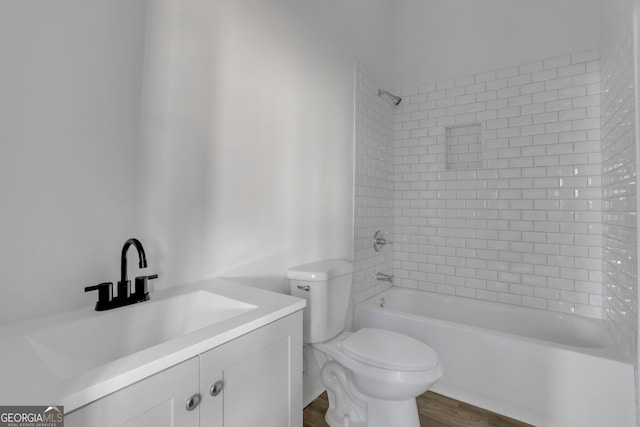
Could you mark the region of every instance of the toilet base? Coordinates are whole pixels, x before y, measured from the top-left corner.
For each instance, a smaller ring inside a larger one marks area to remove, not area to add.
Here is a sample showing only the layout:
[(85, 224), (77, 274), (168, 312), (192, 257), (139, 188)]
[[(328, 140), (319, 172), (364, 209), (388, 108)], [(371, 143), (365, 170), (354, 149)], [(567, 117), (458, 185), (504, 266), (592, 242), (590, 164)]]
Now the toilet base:
[(353, 385), (350, 372), (338, 363), (334, 361), (329, 361), (322, 367), (322, 378), (327, 388), (329, 400), (329, 408), (324, 418), (331, 427), (388, 427), (392, 426), (413, 427), (421, 427), (415, 398), (397, 401), (391, 400), (382, 400), (366, 396)]
[(402, 401), (394, 401), (380, 400), (372, 398), (367, 398), (366, 405), (367, 403), (367, 427), (387, 427), (392, 426), (415, 427), (420, 427), (419, 415), (418, 414), (416, 399), (414, 398)]
[(350, 372), (345, 369), (338, 363), (334, 361), (329, 361), (322, 367), (322, 379), (327, 388), (329, 403), (329, 407), (325, 415), (325, 420), (330, 427), (366, 427), (366, 398), (360, 394), (357, 390), (352, 387), (352, 381), (350, 378)]

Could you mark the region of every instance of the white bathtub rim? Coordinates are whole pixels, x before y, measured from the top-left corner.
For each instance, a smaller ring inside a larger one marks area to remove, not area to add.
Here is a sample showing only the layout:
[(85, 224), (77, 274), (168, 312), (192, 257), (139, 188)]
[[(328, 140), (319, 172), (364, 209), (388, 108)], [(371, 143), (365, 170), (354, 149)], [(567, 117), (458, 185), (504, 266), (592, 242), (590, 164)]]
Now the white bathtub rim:
[[(600, 357), (627, 364), (634, 362), (619, 349), (615, 345), (614, 341), (609, 337), (609, 346), (605, 347), (587, 347), (575, 346), (507, 332), (501, 331), (480, 326), (446, 320), (434, 317), (425, 316), (401, 311), (388, 308), (383, 310), (379, 306), (379, 298), (383, 297), (385, 293), (391, 292), (424, 293), (441, 297), (446, 297), (463, 299), (468, 301), (499, 304), (499, 303), (491, 301), (477, 300), (456, 295), (442, 294), (426, 291), (392, 286), (365, 300), (356, 305), (356, 310), (369, 310), (380, 311), (399, 316), (411, 319), (428, 319), (436, 324), (443, 325), (459, 329), (468, 329), (475, 330), (499, 336), (507, 337), (522, 340), (544, 346), (548, 348), (552, 348), (574, 352), (578, 352), (583, 354), (595, 357)], [(508, 307), (517, 310), (523, 310), (547, 313), (543, 310), (521, 306)], [(595, 319), (585, 318), (580, 319), (601, 324), (604, 328), (603, 322)]]

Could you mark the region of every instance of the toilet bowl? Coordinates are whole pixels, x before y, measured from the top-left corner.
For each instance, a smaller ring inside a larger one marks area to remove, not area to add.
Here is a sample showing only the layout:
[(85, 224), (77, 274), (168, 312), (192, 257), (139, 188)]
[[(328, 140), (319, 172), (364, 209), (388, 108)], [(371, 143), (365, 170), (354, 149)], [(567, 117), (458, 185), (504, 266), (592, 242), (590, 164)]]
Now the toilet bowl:
[(436, 352), (424, 343), (399, 333), (380, 329), (366, 328), (353, 332), (344, 332), (351, 286), (352, 264), (343, 260), (326, 260), (291, 268), (286, 275), (291, 281), (291, 294), (307, 299), (307, 306), (304, 310), (304, 341), (326, 355), (328, 361), (322, 366), (321, 375), (329, 396), (329, 408), (324, 417), (331, 427), (387, 427), (391, 426), (420, 427), (415, 397), (425, 392), (442, 376), (442, 369)]

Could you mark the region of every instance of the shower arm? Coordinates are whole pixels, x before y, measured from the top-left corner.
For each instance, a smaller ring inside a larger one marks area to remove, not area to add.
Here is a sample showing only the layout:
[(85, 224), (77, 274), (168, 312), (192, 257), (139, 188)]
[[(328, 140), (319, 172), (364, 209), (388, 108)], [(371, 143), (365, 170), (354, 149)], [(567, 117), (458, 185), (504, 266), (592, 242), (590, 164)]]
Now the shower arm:
[(378, 91), (378, 96), (380, 97), (383, 95), (387, 95), (392, 101), (396, 106), (399, 105), (402, 100), (403, 99), (399, 96), (394, 95), (386, 90), (380, 89)]

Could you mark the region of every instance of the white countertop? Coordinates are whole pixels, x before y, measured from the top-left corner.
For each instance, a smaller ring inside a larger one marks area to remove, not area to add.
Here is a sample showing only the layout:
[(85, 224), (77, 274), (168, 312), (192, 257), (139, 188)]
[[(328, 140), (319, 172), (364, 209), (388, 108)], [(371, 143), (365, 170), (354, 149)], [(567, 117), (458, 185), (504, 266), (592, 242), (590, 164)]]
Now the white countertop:
[(108, 311), (135, 310), (140, 304), (151, 304), (155, 301), (190, 292), (205, 290), (227, 297), (253, 304), (256, 308), (236, 316), (118, 359), (69, 377), (62, 378), (48, 366), (27, 338), (32, 333), (74, 321), (101, 315), (92, 306), (5, 326), (0, 328), (0, 405), (62, 405), (67, 413), (140, 380), (304, 308), (306, 301), (288, 295), (267, 291), (222, 279), (210, 279), (189, 285), (178, 286), (152, 293), (150, 301)]

